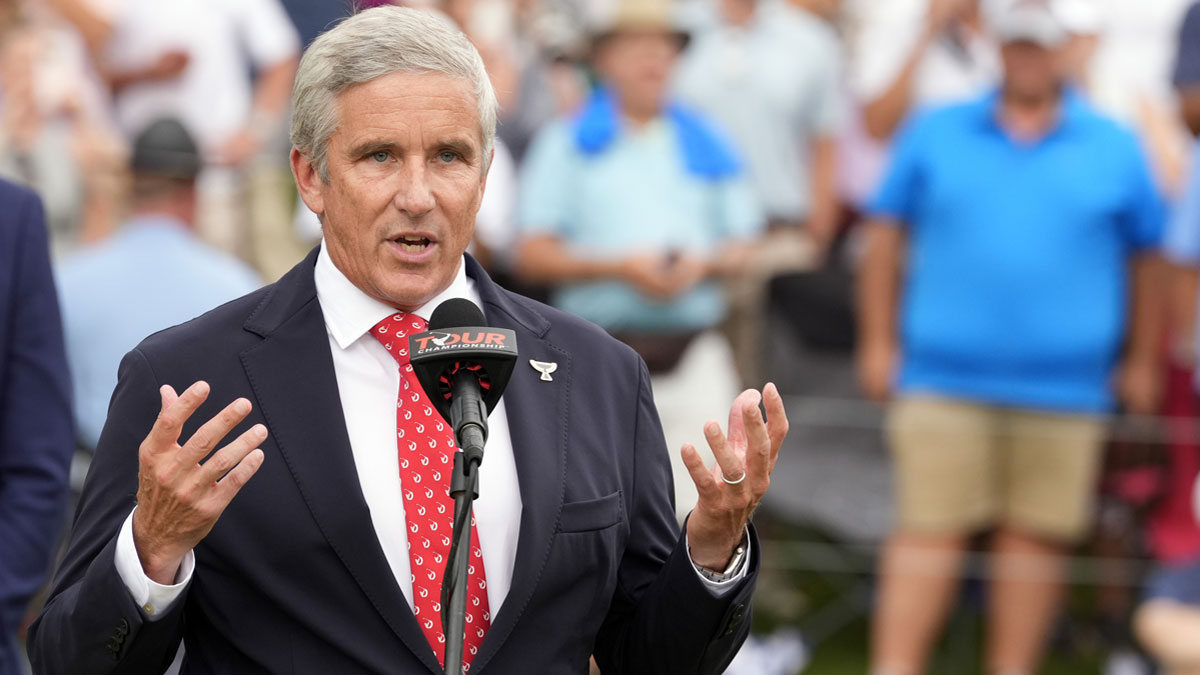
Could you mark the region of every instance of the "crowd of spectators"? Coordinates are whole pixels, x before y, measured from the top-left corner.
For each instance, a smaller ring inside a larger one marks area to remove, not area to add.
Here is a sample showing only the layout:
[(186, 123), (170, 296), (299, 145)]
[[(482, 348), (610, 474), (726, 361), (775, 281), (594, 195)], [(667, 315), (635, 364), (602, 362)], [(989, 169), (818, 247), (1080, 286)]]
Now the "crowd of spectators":
[[(1144, 649), (1173, 675), (1200, 671), (1200, 536), (1193, 490), (1200, 467), (1195, 386), (1200, 238), (1200, 2), (1176, 0), (396, 0), (437, 12), (472, 38), (489, 68), (501, 103), (499, 134), (471, 251), (495, 278), (604, 327), (646, 360), (675, 468), (677, 514), (683, 519), (697, 499), (677, 451), (737, 393), (767, 381), (766, 343), (813, 340), (858, 346), (842, 365), (859, 376), (862, 398), (882, 404), (897, 489), (895, 526), (881, 550), (870, 665), (876, 675), (923, 673), (954, 596), (964, 557), (976, 534), (987, 533), (994, 555), (986, 669), (1000, 675), (1037, 673), (1066, 587), (1065, 556), (1094, 530), (1111, 414), (1165, 415), (1153, 505), (1135, 514), (1136, 550), (1159, 561), (1138, 611), (1123, 610)], [(321, 239), (320, 223), (296, 196), (289, 171), (288, 100), (299, 53), (322, 30), (371, 0), (0, 0), (0, 176), (36, 191), (44, 207), (74, 398), (77, 474), (99, 434), (121, 356), (142, 338), (278, 278)], [(0, 666), (26, 612), (0, 588)], [(0, 521), (24, 507), (7, 495), (20, 462), (0, 455)], [(813, 335), (775, 334), (771, 314)], [(11, 576), (7, 547), (0, 541), (0, 581)], [(834, 328), (829, 306), (859, 319)], [(37, 538), (48, 551), (54, 535), (42, 527)]]

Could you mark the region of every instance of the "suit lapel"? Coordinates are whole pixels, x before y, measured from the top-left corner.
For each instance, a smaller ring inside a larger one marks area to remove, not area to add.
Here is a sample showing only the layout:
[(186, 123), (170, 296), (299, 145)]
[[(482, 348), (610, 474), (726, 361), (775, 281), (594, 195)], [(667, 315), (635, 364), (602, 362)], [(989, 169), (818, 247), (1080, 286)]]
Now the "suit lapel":
[(242, 354), (243, 365), (274, 441), (293, 476), (310, 511), (327, 541), (381, 616), (412, 653), (420, 656), (435, 674), (442, 672), (395, 579), (372, 527), (370, 513), (363, 496), (348, 439), (323, 315), (317, 300), (313, 278), (314, 253), (279, 281), (274, 291), (247, 321), (246, 328), (265, 337), (262, 342)]
[[(468, 274), (475, 280), (489, 325), (512, 330), (517, 333), (518, 361), (504, 395), (522, 503), (521, 523), (511, 587), (489, 630), (472, 666), (473, 673), (483, 668), (513, 631), (530, 600), (543, 573), (564, 497), (568, 397), (571, 390), (571, 359), (569, 354), (543, 338), (550, 325), (544, 318), (517, 304), (492, 282), (474, 260), (468, 257)], [(530, 359), (559, 363), (552, 382), (547, 382), (527, 363)]]

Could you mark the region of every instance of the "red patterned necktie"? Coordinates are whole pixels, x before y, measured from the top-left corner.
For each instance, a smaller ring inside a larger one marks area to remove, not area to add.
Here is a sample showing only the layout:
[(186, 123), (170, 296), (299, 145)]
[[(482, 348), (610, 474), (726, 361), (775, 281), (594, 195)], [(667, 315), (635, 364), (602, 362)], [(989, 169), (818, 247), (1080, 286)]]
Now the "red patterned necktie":
[[(444, 665), (445, 637), (443, 633), (440, 602), (442, 582), (451, 541), (453, 500), (448, 493), (456, 448), (452, 430), (431, 404), (420, 384), (409, 361), (407, 336), (426, 330), (426, 321), (415, 314), (400, 312), (386, 318), (374, 327), (371, 334), (388, 350), (399, 365), (400, 381), (397, 408), (397, 431), (400, 478), (408, 530), (408, 546), (412, 578), (414, 613), (440, 664)], [(483, 563), (475, 523), (472, 518), (471, 529), (472, 544), (468, 571), (469, 579), (462, 669), (467, 672), (490, 624), (490, 616)]]

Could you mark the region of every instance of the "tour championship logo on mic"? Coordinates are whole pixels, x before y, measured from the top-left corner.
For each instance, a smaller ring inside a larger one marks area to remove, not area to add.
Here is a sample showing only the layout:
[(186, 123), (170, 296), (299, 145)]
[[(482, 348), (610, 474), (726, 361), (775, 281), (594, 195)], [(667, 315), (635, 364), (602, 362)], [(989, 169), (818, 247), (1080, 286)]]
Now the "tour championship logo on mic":
[(458, 351), (498, 351), (503, 352), (514, 351), (510, 341), (511, 331), (467, 329), (449, 329), (451, 330), (431, 331), (415, 335), (410, 338), (414, 359), (434, 354), (441, 354)]

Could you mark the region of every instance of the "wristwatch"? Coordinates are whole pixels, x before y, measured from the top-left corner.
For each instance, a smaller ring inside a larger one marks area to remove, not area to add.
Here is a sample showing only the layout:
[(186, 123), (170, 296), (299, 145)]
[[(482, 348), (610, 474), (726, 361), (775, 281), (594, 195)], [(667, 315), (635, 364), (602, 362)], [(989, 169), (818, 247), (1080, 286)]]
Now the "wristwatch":
[(693, 565), (699, 574), (709, 581), (720, 583), (731, 579), (739, 573), (745, 560), (748, 546), (748, 537), (743, 533), (743, 538), (736, 548), (732, 557), (728, 565), (724, 571), (719, 573), (709, 569), (700, 566), (693, 562)]

